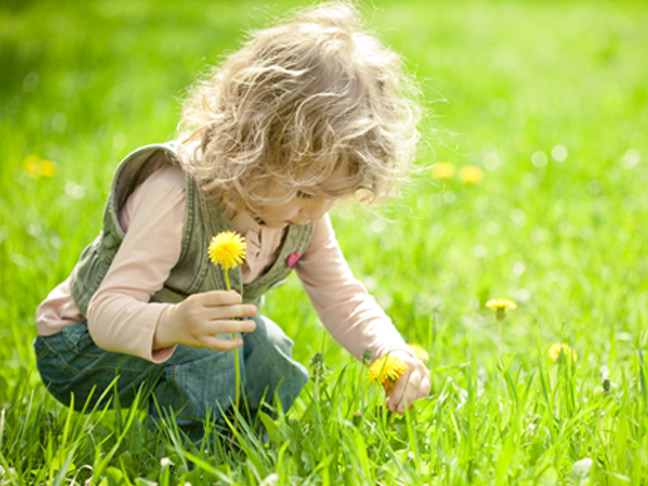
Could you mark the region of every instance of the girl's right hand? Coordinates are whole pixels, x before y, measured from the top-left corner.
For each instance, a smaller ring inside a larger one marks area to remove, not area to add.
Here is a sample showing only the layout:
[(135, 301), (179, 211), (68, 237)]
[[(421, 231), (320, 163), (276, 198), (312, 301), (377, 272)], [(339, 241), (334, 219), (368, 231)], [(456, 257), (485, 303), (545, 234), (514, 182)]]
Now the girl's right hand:
[(254, 331), (256, 326), (253, 320), (231, 320), (235, 318), (251, 317), (257, 314), (256, 306), (249, 304), (242, 304), (242, 297), (235, 291), (223, 291), (217, 290), (191, 295), (178, 304), (169, 305), (161, 314), (154, 337), (154, 350), (178, 344), (194, 347), (209, 348), (220, 351), (228, 351), (239, 347), (243, 344), (240, 338), (231, 339), (218, 337), (219, 334), (228, 334)]

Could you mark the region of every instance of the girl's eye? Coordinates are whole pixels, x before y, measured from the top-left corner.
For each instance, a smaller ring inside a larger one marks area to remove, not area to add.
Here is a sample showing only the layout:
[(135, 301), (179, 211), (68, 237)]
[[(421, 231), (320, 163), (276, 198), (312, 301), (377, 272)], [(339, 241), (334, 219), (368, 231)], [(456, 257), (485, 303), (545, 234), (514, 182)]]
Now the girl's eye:
[(301, 199), (310, 199), (314, 197), (312, 194), (305, 193), (301, 191), (297, 191), (296, 196)]

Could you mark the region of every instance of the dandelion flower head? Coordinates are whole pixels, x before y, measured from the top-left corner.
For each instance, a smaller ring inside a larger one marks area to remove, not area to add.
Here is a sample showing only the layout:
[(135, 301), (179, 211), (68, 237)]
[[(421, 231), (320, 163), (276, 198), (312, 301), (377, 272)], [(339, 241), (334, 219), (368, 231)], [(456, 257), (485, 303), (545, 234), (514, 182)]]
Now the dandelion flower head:
[(561, 354), (572, 362), (577, 362), (577, 355), (575, 351), (568, 344), (564, 343), (555, 343), (548, 349), (548, 355), (551, 360), (557, 363), (560, 358)]
[(408, 344), (409, 348), (411, 349), (415, 356), (415, 357), (421, 361), (425, 361), (429, 360), (429, 353), (421, 346), (417, 344)]
[(431, 171), (433, 175), (437, 178), (442, 179), (449, 179), (453, 177), (455, 173), (455, 167), (452, 163), (448, 162), (440, 162), (431, 167)]
[(509, 310), (516, 309), (517, 305), (512, 301), (508, 299), (504, 298), (495, 298), (488, 300), (485, 304), (488, 308), (500, 311), (501, 310)]
[(28, 176), (32, 178), (45, 177), (53, 177), (56, 173), (56, 165), (50, 160), (41, 159), (34, 155), (30, 155), (25, 159), (23, 167)]
[(222, 269), (226, 271), (237, 266), (242, 263), (245, 258), (247, 245), (243, 236), (233, 231), (224, 231), (219, 233), (212, 238), (208, 248), (208, 256), (214, 265), (221, 265)]
[(49, 160), (42, 160), (40, 163), (40, 175), (46, 177), (53, 177), (56, 172), (56, 168), (55, 163)]
[(395, 356), (386, 355), (374, 361), (374, 362), (370, 367), (368, 373), (368, 379), (372, 382), (377, 382), (383, 385), (383, 386), (394, 383), (408, 368), (407, 364), (402, 360)]
[(467, 184), (476, 184), (480, 183), (483, 179), (483, 171), (479, 168), (475, 166), (469, 165), (462, 167), (459, 171), (458, 176), (461, 181)]

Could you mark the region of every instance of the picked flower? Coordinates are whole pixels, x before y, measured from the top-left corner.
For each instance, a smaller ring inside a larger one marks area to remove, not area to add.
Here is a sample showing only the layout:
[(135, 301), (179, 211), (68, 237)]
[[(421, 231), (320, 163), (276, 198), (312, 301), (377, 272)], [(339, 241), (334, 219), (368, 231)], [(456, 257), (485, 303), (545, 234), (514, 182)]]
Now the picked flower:
[[(247, 245), (244, 237), (238, 233), (233, 231), (224, 231), (217, 234), (212, 238), (208, 247), (208, 256), (215, 266), (220, 265), (222, 269), (226, 288), (227, 290), (231, 290), (231, 288), (228, 274), (228, 270), (237, 266), (242, 263), (245, 258)], [(235, 364), (235, 407), (239, 409), (240, 400), (241, 378), (239, 356), (239, 352), (234, 350)], [(233, 333), (231, 337), (235, 338), (237, 334)], [(233, 426), (236, 426), (236, 418)]]
[(452, 163), (448, 162), (440, 162), (431, 167), (431, 171), (434, 176), (440, 179), (449, 179), (453, 177), (455, 173), (455, 167)]
[(368, 373), (368, 378), (370, 382), (379, 383), (387, 387), (393, 384), (408, 368), (407, 364), (399, 358), (388, 354), (374, 361), (374, 362), (370, 367)]
[(512, 310), (517, 308), (517, 305), (512, 301), (508, 299), (504, 298), (495, 298), (487, 301), (485, 305), (489, 308), (495, 310), (498, 320), (502, 320), (505, 316), (507, 310)]
[(461, 181), (467, 184), (476, 184), (480, 183), (483, 179), (483, 171), (479, 168), (475, 166), (471, 165), (463, 166), (459, 171), (458, 176)]
[(428, 360), (429, 360), (429, 353), (421, 346), (417, 344), (409, 344), (408, 346), (412, 351), (417, 359), (424, 362)]
[(243, 262), (245, 258), (247, 245), (243, 236), (233, 231), (224, 231), (219, 233), (212, 238), (208, 248), (208, 255), (214, 265), (219, 265), (226, 273), (230, 268), (234, 268)]
[(568, 344), (564, 343), (555, 343), (548, 349), (548, 355), (551, 360), (555, 362), (559, 361), (561, 354), (566, 359), (574, 363), (577, 361), (577, 355), (573, 348), (571, 348)]

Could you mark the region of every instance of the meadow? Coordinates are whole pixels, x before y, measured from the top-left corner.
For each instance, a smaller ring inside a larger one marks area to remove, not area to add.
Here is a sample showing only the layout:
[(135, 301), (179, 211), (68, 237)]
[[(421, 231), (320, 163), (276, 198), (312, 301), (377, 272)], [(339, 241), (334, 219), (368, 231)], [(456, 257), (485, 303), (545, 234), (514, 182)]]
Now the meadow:
[[(376, 297), (406, 339), (427, 349), (433, 391), (402, 418), (383, 408), (383, 390), (367, 381), (367, 371), (325, 333), (295, 277), (268, 296), (263, 310), (295, 340), (295, 358), (309, 367), (312, 378), (292, 409), (275, 420), (263, 417), (270, 439), (266, 444), (243, 423), (237, 428), (237, 446), (224, 441), (197, 448), (183, 444), (171, 419), (158, 430), (148, 430), (142, 407), (123, 409), (116, 404), (84, 414), (69, 411), (48, 395), (39, 378), (32, 349), (35, 309), (48, 292), (68, 275), (83, 248), (97, 235), (112, 173), (119, 159), (138, 146), (172, 138), (184, 90), (202, 72), (238, 47), (243, 30), (259, 27), (302, 2), (96, 0), (91, 2), (5, 0), (0, 8), (0, 485), (62, 484), (131, 485), (219, 484), (482, 485), (648, 485), (648, 335), (648, 195), (648, 9), (645, 2), (596, 0), (359, 2), (369, 26), (405, 57), (408, 68), (418, 78), (426, 111), (415, 172), (399, 198), (375, 208), (344, 206), (331, 213), (338, 239), (352, 269)], [(518, 304), (501, 321), (485, 303), (501, 296)], [(550, 356), (555, 344), (564, 344), (574, 351)]]

